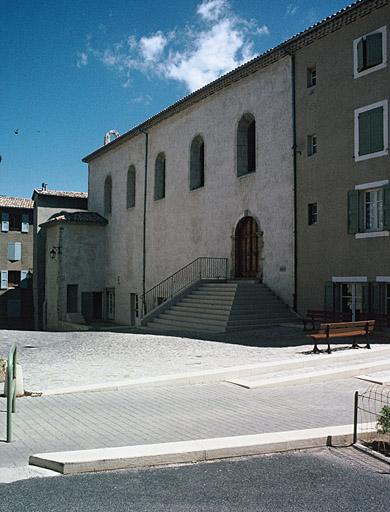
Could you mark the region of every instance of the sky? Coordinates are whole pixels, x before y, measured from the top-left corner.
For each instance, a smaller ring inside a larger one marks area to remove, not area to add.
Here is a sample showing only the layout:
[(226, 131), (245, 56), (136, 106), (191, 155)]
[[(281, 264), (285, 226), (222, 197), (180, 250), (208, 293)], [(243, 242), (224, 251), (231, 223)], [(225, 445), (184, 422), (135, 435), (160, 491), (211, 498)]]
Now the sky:
[(14, 2), (0, 0), (1, 17), (0, 40), (1, 71), (0, 80), (0, 195), (31, 197), (32, 190), (45, 182), (50, 189), (87, 191), (87, 165), (80, 161), (83, 157), (102, 146), (105, 132), (113, 128), (122, 134), (186, 95), (345, 6), (346, 0), (168, 0), (117, 0), (110, 2), (99, 0), (18, 0)]

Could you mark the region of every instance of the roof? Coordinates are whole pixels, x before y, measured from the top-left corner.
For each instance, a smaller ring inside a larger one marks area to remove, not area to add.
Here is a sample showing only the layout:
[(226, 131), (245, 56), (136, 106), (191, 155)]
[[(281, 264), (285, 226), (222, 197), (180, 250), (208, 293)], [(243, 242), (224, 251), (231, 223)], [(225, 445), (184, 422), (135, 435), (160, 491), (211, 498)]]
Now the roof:
[(32, 200), (24, 198), (9, 197), (5, 196), (0, 196), (0, 207), (15, 208), (32, 209), (34, 205), (34, 203)]
[(387, 5), (390, 0), (358, 0), (308, 28), (283, 42), (274, 48), (268, 50), (260, 55), (183, 98), (107, 144), (99, 148), (82, 159), (83, 162), (88, 163), (96, 157), (117, 147), (131, 138), (144, 132), (153, 126), (239, 80), (289, 55), (323, 37), (337, 30), (374, 10)]
[(84, 211), (70, 212), (65, 211), (61, 211), (48, 218), (50, 219), (40, 226), (48, 226), (56, 224), (68, 223), (77, 224), (96, 224), (105, 225), (109, 222), (99, 214), (95, 212)]
[(72, 191), (63, 191), (44, 189), (34, 189), (33, 194), (34, 195), (35, 194), (45, 196), (67, 197), (86, 199), (88, 198), (88, 193), (86, 192)]

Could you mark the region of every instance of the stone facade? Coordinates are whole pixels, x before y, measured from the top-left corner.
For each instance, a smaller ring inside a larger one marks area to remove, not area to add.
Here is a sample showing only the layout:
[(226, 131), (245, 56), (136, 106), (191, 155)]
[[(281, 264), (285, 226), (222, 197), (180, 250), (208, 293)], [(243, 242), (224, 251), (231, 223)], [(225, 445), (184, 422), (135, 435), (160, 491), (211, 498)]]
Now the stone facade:
[(33, 260), (33, 202), (28, 199), (15, 198), (0, 196), (0, 267), (1, 275), (0, 298), (0, 326), (10, 328), (31, 329), (33, 317), (32, 284)]
[[(357, 157), (356, 138), (359, 134), (356, 111), (360, 108), (389, 100), (390, 69), (387, 63), (389, 52), (390, 5), (382, 1), (382, 6), (365, 16), (356, 17), (354, 22), (314, 42), (296, 54), (297, 163), (297, 287), (298, 309), (302, 314), (308, 309), (332, 309), (346, 313), (353, 311), (354, 318), (368, 314), (387, 312), (385, 281), (390, 282), (390, 241), (388, 228), (381, 226), (369, 225), (364, 195), (365, 190), (382, 189), (390, 182), (388, 140), (384, 140), (384, 150), (380, 156), (367, 155), (361, 160)], [(357, 71), (357, 44), (368, 35), (376, 32), (383, 40), (382, 65), (369, 67), (359, 75)], [(352, 233), (349, 224), (351, 213), (348, 208), (349, 191), (360, 190), (359, 205), (360, 226)], [(316, 204), (318, 219), (309, 225), (309, 204)], [(316, 154), (310, 155), (308, 145), (311, 134), (316, 136)], [(316, 68), (316, 84), (310, 87), (308, 73)], [(388, 119), (384, 116), (384, 135), (388, 130)], [(385, 216), (382, 205), (377, 207)], [(382, 278), (383, 286), (376, 280)], [(364, 2), (372, 6), (376, 2)], [(372, 205), (373, 211), (378, 209)]]

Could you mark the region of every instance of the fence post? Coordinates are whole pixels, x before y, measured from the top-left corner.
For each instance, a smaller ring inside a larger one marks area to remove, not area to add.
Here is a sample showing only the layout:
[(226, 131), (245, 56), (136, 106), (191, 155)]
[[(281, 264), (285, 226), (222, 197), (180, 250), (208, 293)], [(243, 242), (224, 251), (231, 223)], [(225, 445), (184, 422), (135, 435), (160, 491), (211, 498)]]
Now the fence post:
[(357, 442), (357, 437), (358, 417), (358, 405), (359, 393), (357, 390), (354, 395), (354, 421), (353, 440), (353, 444), (356, 444)]
[(16, 345), (13, 345), (10, 350), (8, 359), (7, 368), (7, 433), (6, 442), (9, 443), (12, 441), (12, 413), (16, 413), (16, 350), (17, 352)]

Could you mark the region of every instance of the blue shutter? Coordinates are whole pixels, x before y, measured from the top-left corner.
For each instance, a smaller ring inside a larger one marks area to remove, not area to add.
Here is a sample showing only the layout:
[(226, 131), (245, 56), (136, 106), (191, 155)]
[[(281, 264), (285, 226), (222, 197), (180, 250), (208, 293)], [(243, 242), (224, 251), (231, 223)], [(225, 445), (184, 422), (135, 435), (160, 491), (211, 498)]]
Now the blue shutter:
[(4, 232), (8, 232), (9, 230), (9, 214), (4, 212), (1, 215), (1, 231)]
[(359, 200), (360, 196), (358, 190), (353, 190), (348, 192), (348, 234), (354, 234), (359, 232), (359, 218), (360, 202)]
[(358, 118), (359, 122), (359, 157), (371, 153), (370, 127), (371, 122), (370, 115), (370, 111), (366, 111), (359, 114)]
[(1, 273), (1, 289), (7, 289), (8, 287), (8, 271), (6, 270), (2, 270)]
[(358, 72), (360, 72), (364, 70), (364, 42), (363, 38), (361, 38), (358, 43), (357, 46), (357, 68)]
[(28, 233), (29, 231), (29, 215), (27, 214), (23, 215), (22, 214), (22, 218), (21, 229), (22, 233)]
[(370, 115), (370, 153), (373, 153), (384, 150), (384, 146), (383, 107), (379, 107), (369, 111)]
[(383, 187), (383, 229), (388, 230), (390, 230), (390, 185), (387, 185)]
[(20, 261), (21, 259), (21, 243), (19, 242), (15, 242), (13, 243), (9, 243), (8, 246), (8, 260), (11, 261)]
[(382, 63), (383, 59), (382, 50), (382, 32), (377, 33), (379, 32), (366, 36), (366, 67), (368, 68), (373, 67)]
[(28, 286), (28, 270), (22, 270), (21, 273), (21, 285), (20, 283), (21, 288), (27, 288)]

